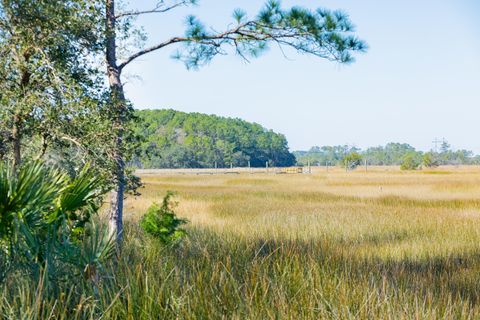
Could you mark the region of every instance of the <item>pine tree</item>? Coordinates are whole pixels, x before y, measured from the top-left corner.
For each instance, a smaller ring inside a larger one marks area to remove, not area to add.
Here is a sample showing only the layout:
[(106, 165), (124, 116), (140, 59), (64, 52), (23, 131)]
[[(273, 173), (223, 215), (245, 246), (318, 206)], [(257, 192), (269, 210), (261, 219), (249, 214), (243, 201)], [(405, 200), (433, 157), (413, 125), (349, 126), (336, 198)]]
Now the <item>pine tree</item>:
[(210, 31), (205, 25), (194, 16), (189, 16), (187, 28), (184, 35), (180, 35), (161, 41), (150, 47), (139, 50), (120, 62), (117, 53), (119, 39), (129, 33), (132, 18), (148, 14), (165, 14), (177, 8), (195, 5), (197, 0), (182, 0), (160, 1), (151, 10), (134, 10), (126, 12), (117, 12), (118, 0), (104, 0), (105, 7), (106, 47), (105, 51), (111, 100), (115, 107), (113, 118), (116, 147), (113, 154), (116, 164), (115, 172), (116, 180), (116, 188), (112, 196), (110, 219), (110, 226), (117, 236), (118, 241), (121, 241), (123, 229), (123, 203), (125, 188), (125, 146), (126, 124), (131, 116), (132, 111), (126, 98), (121, 77), (124, 68), (137, 59), (145, 55), (178, 44), (182, 45), (175, 57), (184, 62), (187, 68), (194, 69), (207, 64), (216, 56), (228, 53), (227, 48), (232, 48), (235, 53), (246, 60), (256, 57), (272, 43), (282, 47), (290, 47), (302, 54), (308, 54), (332, 61), (348, 64), (354, 60), (353, 53), (366, 51), (366, 44), (354, 35), (354, 27), (344, 12), (319, 9), (313, 11), (299, 7), (284, 10), (278, 1), (269, 0), (255, 18), (249, 18), (243, 10), (235, 10), (234, 15), (235, 22), (224, 30), (219, 32)]

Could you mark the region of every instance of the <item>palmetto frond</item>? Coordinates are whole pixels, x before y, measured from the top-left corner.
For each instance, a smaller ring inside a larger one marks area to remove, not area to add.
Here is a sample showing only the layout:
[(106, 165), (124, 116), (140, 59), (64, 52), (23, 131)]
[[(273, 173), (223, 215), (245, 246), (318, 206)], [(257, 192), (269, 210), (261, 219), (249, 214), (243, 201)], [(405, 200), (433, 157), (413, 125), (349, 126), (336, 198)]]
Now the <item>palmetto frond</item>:
[(11, 234), (14, 224), (16, 220), (32, 228), (40, 227), (47, 213), (51, 211), (55, 210), (55, 201), (60, 194), (64, 191), (68, 181), (67, 176), (59, 171), (54, 169), (47, 169), (42, 163), (35, 162), (21, 167), (18, 172), (14, 171), (13, 167), (5, 164), (0, 164), (0, 239), (7, 237)]
[[(102, 182), (87, 165), (73, 179), (58, 169), (51, 168), (40, 162), (34, 162), (23, 165), (16, 172), (9, 164), (0, 164), (0, 252), (11, 261), (15, 261), (16, 268), (24, 269), (29, 274), (40, 274), (41, 269), (47, 268), (46, 272), (58, 278), (66, 270), (73, 268), (83, 270), (85, 266), (95, 264), (111, 254), (108, 243), (93, 230), (93, 235), (98, 235), (91, 239), (85, 235), (86, 224), (91, 221), (91, 215), (98, 210), (101, 197), (103, 193)], [(96, 257), (85, 262), (84, 256)]]

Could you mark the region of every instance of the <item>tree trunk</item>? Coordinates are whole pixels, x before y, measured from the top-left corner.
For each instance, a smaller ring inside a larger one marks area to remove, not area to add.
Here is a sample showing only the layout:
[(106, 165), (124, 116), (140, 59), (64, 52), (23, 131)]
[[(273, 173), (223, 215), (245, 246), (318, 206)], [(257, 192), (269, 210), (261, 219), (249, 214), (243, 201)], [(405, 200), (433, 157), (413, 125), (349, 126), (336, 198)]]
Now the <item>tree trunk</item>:
[(123, 150), (124, 116), (126, 105), (125, 97), (119, 74), (116, 69), (112, 69), (109, 72), (109, 80), (110, 88), (116, 113), (114, 121), (115, 143), (113, 154), (115, 169), (116, 186), (111, 196), (111, 205), (109, 219), (109, 223), (112, 234), (115, 234), (118, 244), (121, 243), (123, 236), (123, 204), (125, 189), (125, 163), (123, 154)]
[[(13, 165), (15, 171), (21, 163), (21, 154), (22, 122), (22, 111), (18, 111), (14, 114), (13, 121), (12, 133), (13, 153)], [(31, 78), (31, 74), (27, 67), (23, 67), (21, 73), (22, 77), (21, 78), (20, 87), (21, 91), (25, 96)], [(23, 58), (26, 64), (28, 63), (31, 56), (30, 52), (28, 50), (23, 53)]]
[(109, 217), (109, 226), (111, 234), (115, 236), (118, 244), (120, 245), (122, 241), (123, 237), (123, 204), (125, 189), (125, 166), (122, 153), (121, 154), (122, 143), (123, 143), (121, 134), (117, 134), (116, 141), (116, 150), (114, 150), (115, 163), (116, 169), (115, 167), (116, 184), (115, 189), (111, 195), (111, 205)]
[(111, 96), (115, 111), (114, 121), (115, 146), (114, 153), (116, 186), (111, 196), (111, 205), (109, 219), (110, 232), (116, 237), (117, 243), (120, 246), (123, 236), (123, 204), (125, 188), (125, 163), (123, 155), (123, 137), (126, 107), (126, 101), (123, 86), (121, 80), (121, 71), (117, 64), (116, 47), (116, 35), (115, 26), (116, 22), (115, 13), (115, 0), (106, 0), (106, 51), (107, 71)]
[(13, 155), (13, 166), (15, 170), (17, 169), (21, 162), (21, 143), (20, 116), (16, 113), (14, 116), (13, 121), (13, 125), (11, 135), (12, 133)]

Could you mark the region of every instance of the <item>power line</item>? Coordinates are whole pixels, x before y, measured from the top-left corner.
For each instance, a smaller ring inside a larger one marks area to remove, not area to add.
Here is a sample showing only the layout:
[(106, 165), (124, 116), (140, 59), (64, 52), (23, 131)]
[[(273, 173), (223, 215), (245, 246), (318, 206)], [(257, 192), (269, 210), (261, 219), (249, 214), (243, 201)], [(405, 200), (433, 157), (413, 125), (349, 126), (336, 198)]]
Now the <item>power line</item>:
[(438, 149), (438, 143), (439, 143), (443, 142), (437, 139), (439, 138), (435, 138), (435, 140), (431, 142), (434, 144), (434, 152), (437, 153)]

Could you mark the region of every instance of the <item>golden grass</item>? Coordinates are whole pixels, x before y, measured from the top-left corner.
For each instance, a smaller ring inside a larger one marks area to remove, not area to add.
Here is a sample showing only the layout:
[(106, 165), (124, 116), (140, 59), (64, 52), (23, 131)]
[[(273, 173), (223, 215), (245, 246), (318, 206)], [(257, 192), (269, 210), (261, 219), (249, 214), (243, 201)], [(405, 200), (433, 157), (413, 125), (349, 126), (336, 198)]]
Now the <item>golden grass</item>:
[(429, 171), (403, 172), (395, 168), (377, 168), (347, 172), (337, 169), (314, 168), (314, 174), (284, 175), (267, 174), (211, 175), (156, 175), (151, 173), (142, 177), (146, 185), (141, 197), (126, 201), (126, 218), (135, 222), (153, 201), (160, 202), (168, 189), (177, 191), (178, 215), (189, 219), (189, 237), (174, 254), (176, 259), (168, 260), (176, 275), (167, 286), (171, 295), (180, 301), (174, 313), (165, 313), (166, 317), (190, 318), (261, 319), (265, 318), (310, 319), (330, 318), (397, 319), (480, 318), (480, 196), (480, 167), (444, 167)]

